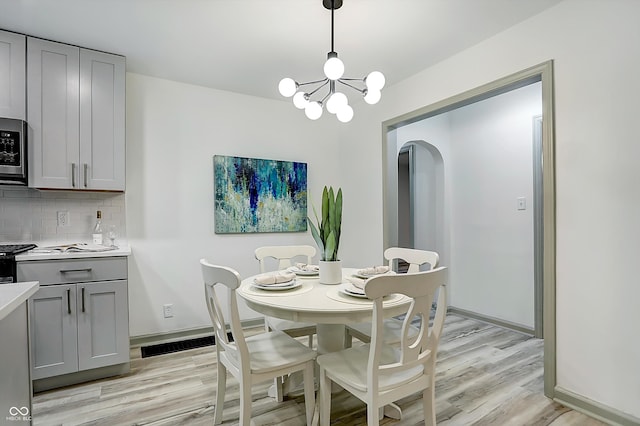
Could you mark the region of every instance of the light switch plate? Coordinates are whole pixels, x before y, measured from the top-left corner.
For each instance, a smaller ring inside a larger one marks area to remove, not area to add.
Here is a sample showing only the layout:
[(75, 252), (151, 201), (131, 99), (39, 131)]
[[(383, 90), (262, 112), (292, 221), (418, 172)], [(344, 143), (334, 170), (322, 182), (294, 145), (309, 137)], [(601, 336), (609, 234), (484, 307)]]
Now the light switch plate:
[(526, 210), (526, 198), (524, 197), (521, 197), (517, 198), (517, 210)]

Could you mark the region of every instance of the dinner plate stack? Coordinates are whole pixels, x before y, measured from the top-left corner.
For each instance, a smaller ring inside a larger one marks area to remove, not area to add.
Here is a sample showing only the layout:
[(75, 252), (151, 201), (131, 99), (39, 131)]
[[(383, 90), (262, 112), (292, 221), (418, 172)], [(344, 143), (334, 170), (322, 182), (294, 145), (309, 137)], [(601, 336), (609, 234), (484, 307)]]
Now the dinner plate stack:
[(258, 288), (262, 290), (269, 290), (273, 291), (284, 290), (290, 290), (299, 287), (303, 284), (294, 279), (293, 280), (280, 283), (272, 284), (261, 284), (254, 281), (253, 286)]

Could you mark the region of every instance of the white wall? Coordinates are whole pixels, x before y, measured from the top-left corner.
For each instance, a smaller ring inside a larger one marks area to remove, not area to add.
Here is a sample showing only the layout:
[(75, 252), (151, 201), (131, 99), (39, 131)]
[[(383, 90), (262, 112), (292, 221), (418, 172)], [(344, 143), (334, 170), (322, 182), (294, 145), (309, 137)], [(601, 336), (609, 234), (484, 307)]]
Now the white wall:
[[(382, 147), (381, 122), (447, 98), (548, 60), (554, 59), (556, 162), (556, 212), (557, 382), (559, 387), (640, 419), (640, 365), (640, 340), (636, 339), (640, 313), (637, 308), (640, 292), (635, 266), (640, 255), (640, 199), (636, 196), (640, 173), (637, 162), (640, 157), (640, 145), (637, 141), (638, 94), (640, 87), (640, 28), (636, 21), (640, 13), (640, 2), (633, 0), (566, 0), (557, 6), (383, 91), (382, 101), (374, 107), (355, 105), (356, 116), (345, 132), (340, 146), (344, 167), (355, 168), (350, 159), (360, 155), (365, 157), (355, 177), (345, 178), (344, 190), (355, 197), (357, 211), (348, 210), (348, 240), (343, 245), (345, 256), (360, 259), (379, 257), (382, 249)], [(360, 244), (352, 238), (365, 235)]]
[[(291, 104), (203, 88), (129, 73), (127, 79), (127, 217), (128, 237), (133, 253), (129, 263), (130, 331), (132, 336), (195, 328), (210, 325), (204, 301), (199, 259), (205, 257), (215, 263), (233, 267), (243, 276), (258, 273), (258, 265), (252, 252), (257, 246), (274, 244), (314, 244), (309, 233), (218, 235), (214, 233), (213, 212), (213, 158), (215, 154), (308, 162), (309, 198), (318, 205), (322, 185), (340, 185), (338, 165), (335, 154), (336, 139), (324, 121), (312, 122), (303, 117)], [(174, 303), (174, 318), (163, 319), (162, 304)], [(260, 316), (244, 308), (244, 318)]]
[(437, 198), (438, 191), (441, 189), (435, 185), (439, 181), (437, 173), (442, 161), (440, 158), (434, 158), (434, 155), (420, 142), (414, 143), (415, 163), (415, 172), (414, 183), (415, 189), (414, 200), (415, 204), (414, 227), (415, 240), (413, 245), (418, 249), (440, 251), (438, 244), (438, 234), (442, 233), (437, 224), (438, 211), (442, 209), (443, 205)]
[[(533, 117), (541, 114), (542, 99), (541, 85), (537, 83), (449, 112), (451, 120), (451, 176), (452, 182), (451, 305), (460, 308), (519, 324), (534, 329), (533, 216)], [(527, 210), (517, 210), (518, 197), (525, 197)]]

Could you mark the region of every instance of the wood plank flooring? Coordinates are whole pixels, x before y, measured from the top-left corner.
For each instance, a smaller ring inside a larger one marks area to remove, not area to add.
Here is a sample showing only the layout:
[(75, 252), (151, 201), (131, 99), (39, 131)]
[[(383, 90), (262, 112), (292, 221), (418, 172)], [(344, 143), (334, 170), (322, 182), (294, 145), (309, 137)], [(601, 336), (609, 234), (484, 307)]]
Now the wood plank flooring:
[[(439, 425), (509, 425), (596, 426), (605, 424), (547, 399), (543, 394), (543, 341), (532, 337), (474, 320), (448, 314), (438, 354), (436, 386), (437, 421)], [(213, 421), (216, 375), (216, 358), (213, 346), (141, 359), (139, 349), (132, 349), (132, 368), (129, 374), (37, 394), (34, 398), (32, 418), (34, 425), (211, 425)], [(304, 400), (301, 396), (278, 403), (266, 395), (271, 382), (253, 386), (252, 425), (304, 426)], [(341, 426), (366, 425), (366, 406), (344, 391), (334, 396), (332, 404), (332, 425)], [(382, 425), (423, 425), (424, 421), (419, 394), (397, 402), (404, 412), (402, 421), (383, 418)], [(225, 425), (238, 424), (239, 398), (237, 381), (229, 374), (223, 420)], [(262, 332), (260, 327), (246, 334)]]

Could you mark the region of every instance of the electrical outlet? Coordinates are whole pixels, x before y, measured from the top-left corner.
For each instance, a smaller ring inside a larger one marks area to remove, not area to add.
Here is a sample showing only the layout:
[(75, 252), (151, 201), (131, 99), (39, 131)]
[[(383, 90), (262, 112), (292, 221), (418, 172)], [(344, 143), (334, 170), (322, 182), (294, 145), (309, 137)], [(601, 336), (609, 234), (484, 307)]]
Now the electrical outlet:
[(67, 211), (58, 211), (57, 214), (57, 226), (60, 227), (66, 227), (70, 226), (70, 219), (69, 212)]
[(164, 304), (163, 307), (164, 318), (172, 318), (173, 316), (173, 304)]

